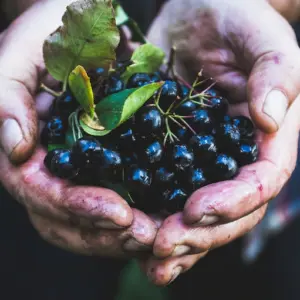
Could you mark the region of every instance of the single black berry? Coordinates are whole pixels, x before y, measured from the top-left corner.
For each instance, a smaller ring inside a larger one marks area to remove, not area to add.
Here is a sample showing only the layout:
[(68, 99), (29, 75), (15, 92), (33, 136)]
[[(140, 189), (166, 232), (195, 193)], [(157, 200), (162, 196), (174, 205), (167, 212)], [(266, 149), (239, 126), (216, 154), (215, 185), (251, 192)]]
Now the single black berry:
[(70, 92), (66, 92), (66, 93), (56, 99), (55, 104), (55, 110), (56, 114), (65, 118), (66, 118), (79, 107), (79, 103), (77, 102), (75, 98)]
[(232, 121), (231, 117), (228, 115), (224, 115), (221, 119), (220, 117), (220, 121), (223, 123), (231, 123)]
[(174, 101), (181, 101), (179, 100), (181, 97), (181, 88), (179, 84), (175, 81), (170, 80), (166, 80), (163, 86), (162, 87), (159, 102), (160, 107), (164, 110), (167, 110)]
[(151, 81), (152, 83), (161, 81), (161, 77), (159, 72), (157, 72), (151, 75), (150, 76)]
[(69, 150), (63, 150), (61, 151), (52, 157), (50, 170), (52, 174), (60, 178), (65, 179), (71, 179), (75, 177), (78, 173), (79, 170), (74, 164), (73, 156), (71, 151)]
[(150, 188), (152, 181), (152, 175), (150, 171), (148, 169), (142, 168), (137, 165), (133, 165), (125, 170), (125, 181), (126, 187), (130, 190), (135, 192), (139, 194), (143, 194)]
[(223, 154), (219, 154), (214, 162), (212, 166), (209, 170), (209, 174), (210, 180), (215, 182), (232, 179), (233, 177), (237, 175), (238, 171), (238, 165), (235, 159), (230, 156)]
[(108, 149), (103, 149), (103, 150), (100, 156), (99, 155), (100, 160), (97, 166), (98, 174), (100, 180), (107, 180), (113, 182), (117, 182), (122, 180), (122, 159), (120, 153), (117, 153), (119, 152)]
[(164, 118), (160, 111), (155, 107), (150, 106), (146, 106), (142, 108), (136, 113), (135, 120), (135, 131), (142, 135), (148, 136), (157, 132), (161, 132), (163, 128), (164, 124)]
[(120, 92), (121, 91), (125, 88), (124, 82), (122, 81), (118, 75), (114, 74), (109, 77), (105, 91), (105, 94), (108, 95)]
[(192, 131), (188, 128), (184, 127), (181, 127), (175, 124), (175, 125), (172, 126), (172, 131), (176, 136), (179, 140), (177, 143), (182, 144), (186, 144), (192, 136), (193, 135)]
[(131, 65), (133, 62), (130, 60), (125, 60), (123, 61), (118, 61), (116, 65), (116, 68), (119, 74), (121, 74), (125, 72), (127, 67)]
[(220, 95), (219, 90), (218, 92), (215, 88), (211, 88), (209, 89), (205, 92), (205, 96), (206, 95), (210, 97), (218, 97)]
[(235, 158), (240, 166), (242, 166), (250, 164), (255, 162), (258, 158), (258, 153), (259, 153), (257, 144), (253, 141), (245, 140), (238, 145), (234, 154), (235, 154)]
[(170, 160), (171, 166), (173, 166), (176, 170), (180, 171), (184, 171), (192, 165), (194, 161), (194, 155), (192, 151), (185, 145), (184, 145), (177, 144), (172, 147), (173, 148), (171, 153)]
[(197, 133), (211, 133), (214, 127), (214, 122), (215, 122), (212, 114), (209, 110), (203, 109), (198, 109), (192, 113), (192, 118), (187, 120), (191, 125)]
[(99, 158), (102, 154), (103, 150), (101, 145), (100, 144), (96, 139), (92, 138), (84, 138), (80, 139), (73, 145), (72, 150), (74, 156), (74, 160), (76, 165), (81, 168), (88, 167), (94, 167), (94, 163), (98, 163), (99, 159)]
[(173, 171), (171, 171), (164, 167), (160, 167), (155, 171), (154, 176), (154, 187), (157, 188), (162, 189), (171, 188), (174, 186), (175, 178), (175, 172)]
[(179, 115), (184, 116), (188, 116), (192, 114), (197, 108), (197, 104), (190, 100), (188, 100), (184, 102), (179, 106), (178, 107), (175, 112)]
[(190, 91), (190, 89), (185, 85), (181, 85), (181, 95), (183, 99), (187, 97), (189, 95)]
[(255, 129), (254, 125), (250, 119), (244, 116), (237, 116), (232, 119), (232, 122), (239, 130), (242, 138), (250, 138), (254, 136)]
[(145, 138), (141, 138), (138, 143), (136, 151), (137, 151), (138, 157), (141, 164), (146, 166), (151, 164), (155, 164), (161, 161), (162, 158), (164, 153), (164, 149), (162, 143), (158, 140), (154, 138), (152, 139)]
[(153, 78), (151, 78), (149, 74), (145, 73), (137, 73), (133, 75), (132, 75), (128, 81), (127, 86), (127, 88), (134, 88), (141, 87), (150, 83), (151, 83)]
[[(107, 135), (107, 140), (109, 135), (111, 135), (109, 142), (104, 143), (105, 146), (106, 144), (109, 148), (113, 148), (113, 144), (117, 145), (120, 151), (132, 151), (133, 148), (136, 141), (136, 137), (134, 132), (132, 128), (133, 124), (132, 123), (127, 121), (119, 127), (112, 132), (111, 134)], [(105, 136), (103, 138), (105, 141)]]
[(217, 118), (221, 118), (228, 113), (229, 104), (226, 98), (220, 97), (214, 97), (209, 100), (209, 105), (210, 109), (215, 117)]
[(216, 138), (217, 136), (218, 146), (222, 149), (230, 150), (234, 147), (240, 142), (241, 136), (239, 129), (234, 125), (229, 123), (222, 123), (217, 129)]
[(53, 157), (60, 153), (64, 151), (64, 149), (55, 149), (53, 150), (48, 152), (46, 156), (45, 155), (44, 164), (48, 170), (51, 170), (51, 164)]
[(182, 175), (182, 180), (185, 184), (186, 190), (190, 192), (191, 193), (203, 187), (208, 184), (208, 181), (204, 173), (203, 169), (199, 168), (191, 167), (186, 173)]
[(195, 135), (190, 139), (189, 144), (194, 153), (195, 157), (195, 160), (201, 164), (208, 164), (213, 160), (216, 158), (217, 153), (217, 149), (216, 142), (214, 137), (210, 135)]
[(170, 213), (175, 213), (179, 211), (182, 211), (184, 207), (187, 200), (188, 196), (185, 190), (181, 188), (175, 187), (175, 188), (168, 190), (165, 191), (162, 195), (162, 203), (161, 205), (163, 209)]
[(47, 123), (42, 132), (41, 139), (42, 144), (46, 146), (50, 144), (63, 144), (65, 141), (65, 135), (67, 128), (62, 118), (58, 116), (55, 116), (50, 119)]

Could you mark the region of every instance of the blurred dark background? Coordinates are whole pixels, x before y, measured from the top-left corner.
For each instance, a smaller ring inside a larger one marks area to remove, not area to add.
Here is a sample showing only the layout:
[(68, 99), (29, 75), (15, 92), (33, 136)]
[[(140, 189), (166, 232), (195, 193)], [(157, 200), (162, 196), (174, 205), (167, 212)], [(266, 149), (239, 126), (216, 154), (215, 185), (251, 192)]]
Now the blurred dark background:
[[(0, 185), (0, 235), (1, 239), (0, 274), (2, 278), (0, 294), (0, 299), (8, 299), (12, 300), (26, 298), (33, 300), (97, 300), (102, 299), (109, 300), (114, 298), (114, 294), (118, 288), (119, 273), (126, 262), (107, 259), (84, 257), (71, 254), (53, 247), (42, 241), (31, 226), (24, 210), (8, 194)], [(241, 242), (239, 241), (229, 245), (220, 250), (213, 251), (205, 260), (201, 261), (200, 266), (205, 273), (206, 281), (212, 283), (208, 286), (196, 286), (200, 289), (199, 298), (205, 298), (212, 294), (219, 294), (220, 299), (230, 295), (234, 299), (234, 293), (241, 293), (242, 300), (264, 299), (254, 294), (265, 295), (265, 300), (290, 300), (299, 299), (299, 267), (300, 245), (293, 242), (295, 237), (299, 237), (300, 220), (291, 224), (287, 230), (276, 238), (272, 239), (268, 247), (269, 251), (262, 256), (257, 264), (251, 267), (251, 274), (246, 275), (239, 257), (239, 248), (233, 247)], [(123, 4), (128, 12), (140, 25), (144, 33), (159, 8), (161, 1), (133, 0), (124, 0)], [(179, 279), (177, 285), (173, 289), (173, 293), (180, 299), (195, 299), (195, 281), (201, 283), (204, 276), (198, 273), (199, 268), (195, 268)], [(2, 10), (0, 10), (0, 31), (7, 27), (10, 21)], [(298, 39), (300, 41), (300, 24), (294, 25)], [(224, 274), (228, 274), (228, 281), (223, 278)], [(282, 289), (276, 288), (285, 285), (284, 294)], [(220, 266), (224, 269), (220, 274), (219, 270)], [(255, 283), (250, 279), (256, 277)], [(274, 290), (271, 296), (269, 290)], [(277, 260), (276, 267), (273, 263)], [(269, 268), (271, 264), (273, 268)]]

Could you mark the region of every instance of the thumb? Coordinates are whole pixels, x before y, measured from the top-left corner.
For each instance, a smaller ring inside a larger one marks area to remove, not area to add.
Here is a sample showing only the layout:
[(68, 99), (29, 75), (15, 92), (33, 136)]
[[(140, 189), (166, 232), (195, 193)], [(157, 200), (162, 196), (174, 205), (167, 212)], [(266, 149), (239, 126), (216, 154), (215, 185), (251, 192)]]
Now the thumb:
[(3, 150), (13, 163), (21, 163), (30, 157), (35, 147), (38, 133), (37, 116), (34, 102), (30, 93), (24, 84), (10, 79), (1, 78), (0, 103), (0, 144)]
[(248, 47), (252, 53), (250, 53), (252, 62), (254, 60), (252, 71), (249, 78), (247, 88), (249, 103), (249, 109), (251, 116), (258, 127), (268, 133), (276, 132), (280, 127), (292, 102), (294, 101), (300, 92), (300, 50), (298, 46), (293, 32), (288, 24), (284, 24), (285, 21), (281, 20), (283, 24), (278, 24), (278, 26), (273, 26), (277, 32), (270, 32), (267, 38), (262, 36), (256, 40), (256, 43)]

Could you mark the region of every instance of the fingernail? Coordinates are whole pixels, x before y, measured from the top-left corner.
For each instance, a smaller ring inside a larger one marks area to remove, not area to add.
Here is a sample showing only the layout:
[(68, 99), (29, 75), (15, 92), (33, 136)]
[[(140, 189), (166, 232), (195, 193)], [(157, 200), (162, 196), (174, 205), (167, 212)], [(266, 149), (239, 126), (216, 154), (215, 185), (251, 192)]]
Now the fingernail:
[(6, 119), (2, 124), (0, 128), (0, 139), (1, 145), (3, 149), (7, 155), (11, 155), (11, 154), (16, 147), (23, 139), (23, 134), (19, 125), (16, 120), (12, 119)]
[(109, 229), (120, 229), (125, 228), (116, 224), (111, 221), (107, 220), (100, 220), (102, 221), (98, 221), (94, 223), (94, 226), (98, 228)]
[(167, 283), (170, 284), (175, 281), (176, 278), (182, 273), (183, 269), (183, 268), (179, 266), (175, 268), (172, 273), (172, 277), (170, 281)]
[(176, 246), (172, 254), (173, 258), (175, 256), (181, 256), (186, 254), (190, 252), (191, 250), (192, 249), (188, 246), (184, 245), (180, 245)]
[(219, 217), (218, 216), (204, 215), (201, 220), (193, 224), (193, 226), (197, 227), (198, 226), (206, 226), (214, 224), (218, 222), (219, 221)]
[(129, 251), (146, 251), (151, 249), (151, 247), (147, 245), (140, 243), (134, 239), (132, 238), (125, 242), (125, 244), (123, 246), (124, 250)]
[(287, 111), (288, 107), (288, 100), (285, 94), (279, 90), (272, 90), (267, 96), (265, 100), (263, 108), (263, 112), (271, 118), (273, 119), (277, 126), (279, 128), (283, 121)]

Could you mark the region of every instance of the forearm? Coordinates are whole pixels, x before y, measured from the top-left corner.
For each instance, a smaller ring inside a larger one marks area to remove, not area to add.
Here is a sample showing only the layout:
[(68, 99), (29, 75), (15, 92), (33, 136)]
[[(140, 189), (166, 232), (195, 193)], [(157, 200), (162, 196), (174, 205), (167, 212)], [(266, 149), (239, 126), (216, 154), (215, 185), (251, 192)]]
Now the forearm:
[(267, 0), (276, 10), (290, 22), (295, 21), (300, 21), (300, 0)]

